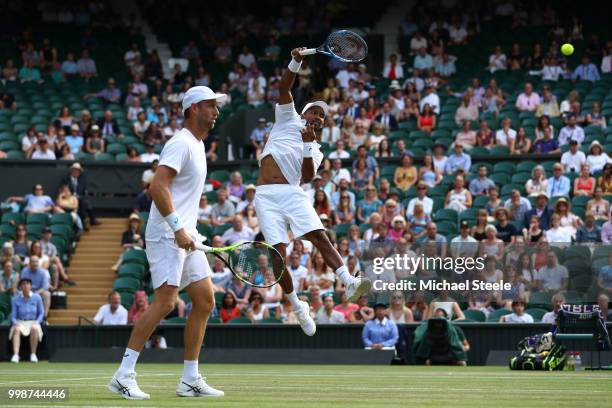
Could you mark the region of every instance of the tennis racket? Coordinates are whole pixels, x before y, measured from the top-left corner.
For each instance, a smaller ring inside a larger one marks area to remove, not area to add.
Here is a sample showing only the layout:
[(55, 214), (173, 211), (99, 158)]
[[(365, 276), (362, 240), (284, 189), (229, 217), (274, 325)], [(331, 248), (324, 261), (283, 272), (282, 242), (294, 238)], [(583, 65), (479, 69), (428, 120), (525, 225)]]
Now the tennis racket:
[(248, 241), (225, 247), (210, 247), (196, 241), (196, 250), (200, 250), (214, 255), (223, 262), (232, 273), (236, 277), (245, 283), (254, 287), (263, 288), (269, 288), (279, 282), (285, 270), (284, 260), (280, 253), (272, 246), (264, 242), (256, 241)]
[(368, 53), (368, 48), (367, 44), (363, 38), (354, 32), (347, 30), (342, 30), (331, 33), (323, 44), (317, 48), (306, 49), (299, 52), (302, 55), (311, 55), (319, 53), (336, 59), (345, 62), (358, 62), (364, 59)]

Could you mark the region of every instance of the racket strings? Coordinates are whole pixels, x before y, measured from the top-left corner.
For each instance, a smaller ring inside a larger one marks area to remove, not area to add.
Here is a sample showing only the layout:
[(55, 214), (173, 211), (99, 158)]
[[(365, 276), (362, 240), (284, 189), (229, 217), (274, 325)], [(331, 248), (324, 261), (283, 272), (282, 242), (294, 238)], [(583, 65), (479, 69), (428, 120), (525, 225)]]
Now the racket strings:
[(367, 46), (364, 40), (359, 36), (354, 33), (343, 33), (331, 34), (328, 40), (328, 46), (330, 51), (339, 57), (348, 60), (358, 61), (364, 59), (367, 55)]

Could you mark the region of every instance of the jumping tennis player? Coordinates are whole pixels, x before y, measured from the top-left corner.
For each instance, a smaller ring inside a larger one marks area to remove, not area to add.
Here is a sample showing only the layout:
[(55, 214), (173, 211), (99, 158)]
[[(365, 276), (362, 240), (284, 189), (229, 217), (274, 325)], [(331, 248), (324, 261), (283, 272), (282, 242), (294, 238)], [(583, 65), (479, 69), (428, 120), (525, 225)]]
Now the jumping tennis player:
[[(290, 91), (302, 61), (300, 53), (304, 48), (297, 48), (291, 51), (292, 59), (280, 82), (280, 97), (275, 109), (275, 123), (271, 130), (260, 159), (260, 169), (254, 202), (261, 229), (266, 241), (277, 249), (285, 259), (288, 240), (287, 223), (296, 238), (303, 237), (311, 242), (321, 253), (327, 265), (333, 268), (346, 287), (346, 294), (350, 301), (354, 300), (370, 290), (372, 284), (368, 279), (351, 276), (341, 257), (328, 238), (319, 217), (300, 184), (311, 182), (323, 158), (316, 140), (316, 131), (322, 128), (329, 107), (324, 101), (309, 102), (303, 109), (300, 116), (296, 111)], [(306, 335), (313, 336), (316, 331), (316, 325), (310, 316), (308, 303), (299, 300), (294, 290), (291, 276), (287, 270), (280, 280), (281, 287), (287, 294), (302, 328)]]
[(195, 251), (195, 240), (199, 238), (196, 228), (199, 202), (204, 186), (207, 172), (206, 155), (203, 140), (214, 126), (219, 113), (217, 103), (226, 99), (226, 95), (216, 93), (206, 86), (194, 86), (186, 92), (182, 102), (182, 107), (185, 118), (184, 127), (166, 143), (161, 153), (159, 165), (150, 188), (153, 203), (146, 229), (146, 252), (149, 263), (152, 283), (155, 290), (153, 302), (134, 326), (121, 364), (108, 385), (108, 389), (126, 399), (143, 400), (151, 397), (142, 391), (135, 380), (135, 366), (140, 352), (158, 324), (173, 309), (179, 290), (185, 288), (193, 305), (184, 329), (184, 370), (177, 387), (176, 395), (186, 397), (220, 397), (225, 393), (208, 386), (198, 369), (198, 360), (209, 315), (214, 305), (214, 294), (211, 279), (211, 270), (204, 252)]

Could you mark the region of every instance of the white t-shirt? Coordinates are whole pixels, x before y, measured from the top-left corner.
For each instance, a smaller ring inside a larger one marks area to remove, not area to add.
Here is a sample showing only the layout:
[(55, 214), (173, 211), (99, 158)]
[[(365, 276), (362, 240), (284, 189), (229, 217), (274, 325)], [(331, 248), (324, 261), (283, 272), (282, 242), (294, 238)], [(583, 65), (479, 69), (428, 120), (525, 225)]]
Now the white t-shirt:
[[(207, 170), (206, 157), (204, 143), (195, 138), (189, 130), (183, 128), (165, 144), (160, 157), (159, 167), (166, 166), (175, 170), (177, 174), (170, 186), (170, 191), (174, 207), (188, 234), (196, 236), (197, 232), (196, 228), (199, 206), (199, 200), (203, 191)], [(153, 202), (145, 233), (146, 239), (154, 241), (159, 240), (164, 236), (171, 239), (174, 237), (174, 233)]]
[(541, 320), (541, 324), (542, 323), (554, 324), (556, 320), (557, 316), (557, 314), (553, 311), (552, 311), (544, 314)]
[(152, 162), (155, 160), (159, 160), (160, 155), (159, 155), (155, 153), (144, 153), (140, 155), (140, 161), (143, 162)]
[(412, 215), (414, 214), (414, 210), (415, 204), (419, 202), (423, 204), (423, 210), (425, 214), (430, 215), (432, 215), (431, 214), (433, 210), (433, 201), (430, 197), (425, 197), (421, 200), (419, 197), (415, 197), (409, 201), (408, 206), (406, 211), (406, 215)]
[(508, 146), (509, 144), (509, 140), (515, 140), (517, 132), (513, 129), (508, 129), (507, 134), (503, 129), (499, 129), (496, 133), (495, 135), (497, 143), (504, 146)]
[(127, 324), (128, 320), (128, 311), (120, 304), (114, 314), (111, 311), (110, 304), (105, 304), (100, 307), (94, 318), (97, 323), (103, 325), (123, 325)]
[[(275, 123), (270, 132), (269, 139), (265, 145), (261, 156), (260, 161), (267, 156), (271, 155), (290, 185), (300, 185), (301, 175), (301, 168), (303, 160), (303, 143), (300, 131), (306, 126), (306, 121), (302, 119), (295, 109), (293, 101), (292, 103), (281, 105), (277, 104), (275, 111)], [(315, 140), (313, 143), (313, 152), (312, 156), (315, 172), (320, 165), (323, 159), (323, 153), (319, 151), (320, 146)]]
[(423, 37), (422, 36), (420, 40), (415, 37), (413, 37), (410, 42), (410, 49), (414, 51), (415, 51), (423, 47), (427, 48), (427, 40)]
[(446, 165), (448, 158), (447, 156), (442, 156), (441, 160), (435, 157), (433, 159), (434, 168), (439, 171), (443, 173), (444, 173)]
[(341, 152), (336, 150), (329, 153), (328, 158), (331, 160), (337, 159), (337, 158), (341, 159), (345, 159), (350, 158), (350, 154), (346, 151), (341, 151)]
[(56, 158), (55, 153), (51, 150), (42, 151), (40, 150), (35, 150), (32, 154), (31, 159), (32, 159), (55, 160)]
[(517, 314), (513, 313), (504, 316), (504, 321), (507, 323), (534, 323), (533, 317), (529, 314), (525, 313), (521, 316), (516, 315)]
[(536, 279), (541, 281), (541, 289), (546, 290), (556, 290), (561, 288), (562, 283), (563, 279), (567, 279), (569, 275), (567, 268), (561, 265), (557, 265), (556, 267), (551, 268), (547, 266), (542, 267), (536, 274)]
[(304, 280), (308, 274), (308, 269), (300, 264), (296, 269), (291, 268), (293, 267), (289, 265), (287, 267), (287, 271), (290, 272), (292, 279), (294, 288), (300, 288), (300, 282), (303, 278)]
[(577, 173), (580, 172), (581, 166), (582, 164), (586, 163), (586, 156), (582, 151), (578, 150), (574, 155), (570, 150), (562, 154), (561, 162), (564, 166), (565, 172), (569, 172), (572, 171)]

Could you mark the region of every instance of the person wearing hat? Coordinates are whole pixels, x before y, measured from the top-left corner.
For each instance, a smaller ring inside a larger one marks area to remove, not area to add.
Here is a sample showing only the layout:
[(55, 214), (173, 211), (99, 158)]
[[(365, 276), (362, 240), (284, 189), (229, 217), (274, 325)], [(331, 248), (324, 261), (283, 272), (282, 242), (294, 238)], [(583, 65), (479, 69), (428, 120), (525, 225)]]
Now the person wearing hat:
[[(281, 254), (285, 254), (289, 239), (286, 227), (288, 223), (295, 238), (303, 237), (311, 241), (321, 253), (326, 263), (334, 270), (346, 287), (347, 295), (351, 301), (371, 288), (371, 282), (350, 275), (347, 267), (325, 233), (325, 229), (307, 194), (300, 188), (300, 184), (308, 183), (314, 178), (323, 158), (317, 138), (316, 132), (321, 129), (329, 109), (324, 101), (316, 101), (306, 104), (299, 115), (296, 111), (291, 93), (291, 88), (302, 63), (301, 49), (297, 48), (291, 51), (292, 59), (280, 82), (280, 92), (279, 103), (275, 109), (275, 123), (271, 130), (260, 158), (260, 168), (255, 199), (255, 206), (262, 232), (267, 242), (273, 245)], [(287, 294), (299, 322), (304, 332), (311, 337), (316, 331), (316, 324), (310, 316), (308, 304), (298, 299), (290, 274), (284, 273), (279, 284)]]
[(570, 182), (569, 178), (563, 175), (563, 165), (560, 163), (555, 163), (553, 166), (553, 176), (548, 179), (547, 186), (547, 193), (548, 197), (555, 197), (560, 196), (569, 197), (570, 189)]
[(455, 258), (459, 257), (468, 258), (473, 258), (477, 256), (479, 245), (478, 241), (473, 237), (469, 234), (470, 230), (470, 226), (468, 220), (462, 220), (460, 223), (460, 235), (452, 239), (450, 246), (451, 257)]
[(398, 215), (393, 218), (388, 232), (388, 236), (395, 242), (402, 238), (406, 231), (406, 222), (401, 215)]
[(37, 132), (37, 142), (35, 148), (30, 157), (31, 159), (48, 160), (55, 160), (56, 158), (55, 153), (51, 146), (50, 147), (49, 141), (43, 132)]
[(612, 159), (609, 157), (608, 153), (603, 151), (602, 145), (595, 139), (591, 144), (589, 148), (589, 153), (586, 159), (587, 164), (589, 164), (590, 168), (592, 174), (603, 171), (606, 164), (612, 163)]
[(395, 346), (398, 341), (399, 337), (397, 325), (392, 320), (387, 318), (387, 304), (378, 301), (374, 306), (374, 318), (366, 322), (362, 331), (362, 341), (366, 350), (395, 350)]
[(42, 341), (43, 333), (41, 326), (45, 316), (43, 302), (41, 296), (32, 290), (32, 281), (28, 278), (22, 278), (19, 282), (19, 288), (21, 293), (15, 296), (11, 300), (11, 326), (9, 334), (9, 340), (12, 340), (13, 351), (13, 355), (11, 359), (11, 363), (18, 363), (20, 359), (19, 355), (21, 336), (29, 337), (30, 347), (30, 361), (34, 363), (39, 362), (36, 354), (38, 343)]
[(562, 128), (559, 133), (558, 140), (560, 146), (563, 146), (569, 143), (570, 140), (575, 140), (579, 145), (583, 143), (585, 138), (585, 134), (584, 130), (581, 126), (577, 125), (577, 120), (576, 115), (572, 113), (567, 118), (567, 125)]
[(93, 208), (90, 203), (87, 192), (87, 179), (84, 174), (84, 169), (78, 162), (74, 162), (71, 166), (68, 173), (61, 181), (61, 185), (67, 185), (69, 188), (71, 193), (77, 197), (79, 206), (78, 207), (78, 214), (83, 223), (84, 223), (88, 217), (91, 225), (99, 225), (101, 224), (97, 219), (94, 213)]
[(159, 165), (150, 187), (150, 191), (153, 201), (145, 233), (147, 241), (146, 254), (150, 266), (151, 282), (154, 289), (154, 297), (150, 306), (134, 326), (120, 366), (108, 384), (109, 390), (127, 399), (150, 399), (149, 395), (140, 389), (135, 379), (135, 367), (139, 354), (154, 329), (167, 314), (174, 309), (179, 290), (184, 288), (192, 300), (192, 309), (185, 326), (184, 341), (184, 370), (176, 391), (177, 395), (186, 397), (205, 396), (221, 396), (225, 393), (208, 386), (199, 372), (198, 363), (205, 327), (214, 303), (211, 268), (203, 251), (194, 251), (199, 235), (197, 231), (198, 202), (204, 187), (207, 173), (205, 151), (203, 141), (214, 126), (219, 113), (217, 103), (226, 100), (227, 95), (216, 93), (206, 86), (196, 86), (188, 89), (182, 100), (182, 108), (185, 119), (183, 128), (166, 143), (161, 153)]
[(579, 145), (577, 141), (573, 139), (570, 139), (569, 144), (569, 150), (564, 153), (561, 158), (561, 163), (564, 168), (564, 172), (575, 172), (575, 173), (579, 172), (581, 167), (586, 161), (586, 157), (584, 153), (579, 149)]
[(245, 187), (245, 199), (238, 203), (237, 207), (236, 208), (236, 213), (241, 213), (245, 210), (247, 206), (252, 205), (254, 206), (254, 202), (256, 190), (256, 186), (254, 184), (250, 184)]
[(257, 126), (251, 131), (249, 138), (249, 143), (245, 147), (245, 153), (243, 159), (251, 159), (258, 158), (262, 149), (263, 149), (264, 141), (267, 131), (266, 127), (267, 121), (264, 117), (260, 117), (257, 122)]
[(145, 142), (145, 150), (147, 150), (138, 157), (140, 157), (140, 161), (144, 163), (149, 163), (154, 161), (155, 160), (159, 160), (160, 156), (160, 155), (154, 152), (155, 145), (151, 142), (147, 142), (146, 144)]
[(429, 104), (435, 114), (438, 115), (440, 114), (440, 100), (439, 96), (435, 93), (435, 89), (429, 83), (425, 83), (425, 96), (420, 100), (419, 104), (419, 108), (421, 112), (423, 112), (425, 104)]
[(143, 243), (143, 239), (141, 235), (142, 220), (137, 213), (132, 213), (128, 219), (128, 229), (123, 233), (121, 243), (124, 249), (124, 250), (135, 247), (142, 248), (144, 247)]
[(74, 154), (80, 153), (82, 148), (84, 144), (84, 139), (80, 131), (79, 125), (75, 123), (71, 125), (70, 129), (70, 133), (66, 135), (64, 139), (66, 143), (70, 146), (71, 152)]

